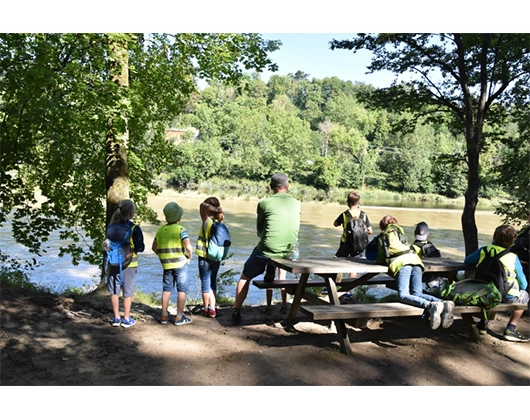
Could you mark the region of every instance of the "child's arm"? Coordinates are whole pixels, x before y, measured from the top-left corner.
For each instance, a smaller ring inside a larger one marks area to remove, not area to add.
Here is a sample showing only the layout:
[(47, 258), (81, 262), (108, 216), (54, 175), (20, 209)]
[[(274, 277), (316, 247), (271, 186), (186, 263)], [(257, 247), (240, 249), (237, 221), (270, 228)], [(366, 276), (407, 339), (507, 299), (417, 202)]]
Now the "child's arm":
[(157, 249), (156, 236), (154, 240), (153, 239), (152, 249), (155, 254), (157, 254)]
[(190, 240), (188, 239), (190, 238), (187, 238), (183, 240), (183, 242), (185, 247), (188, 260), (188, 263), (192, 258), (192, 252), (193, 252)]
[(516, 255), (515, 264), (515, 269), (517, 281), (518, 281), (520, 290), (526, 290), (526, 289), (528, 285), (527, 280), (525, 275), (519, 258)]

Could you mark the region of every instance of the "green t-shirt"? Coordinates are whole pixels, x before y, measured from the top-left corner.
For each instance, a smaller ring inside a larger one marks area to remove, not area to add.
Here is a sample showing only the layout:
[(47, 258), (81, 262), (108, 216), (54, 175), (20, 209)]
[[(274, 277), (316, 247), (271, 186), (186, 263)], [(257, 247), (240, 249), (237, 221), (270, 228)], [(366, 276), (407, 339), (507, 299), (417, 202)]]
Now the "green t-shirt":
[(292, 249), (298, 237), (300, 222), (301, 205), (299, 201), (293, 198), (287, 193), (277, 193), (272, 196), (259, 202), (257, 209), (257, 232), (261, 239), (257, 247), (259, 252), (270, 258), (289, 258)]

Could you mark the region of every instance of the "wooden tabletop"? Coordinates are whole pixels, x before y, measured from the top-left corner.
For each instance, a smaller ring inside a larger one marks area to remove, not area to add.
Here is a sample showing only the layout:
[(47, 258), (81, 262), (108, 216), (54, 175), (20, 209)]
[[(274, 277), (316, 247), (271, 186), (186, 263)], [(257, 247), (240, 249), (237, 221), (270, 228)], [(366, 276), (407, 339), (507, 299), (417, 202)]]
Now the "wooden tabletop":
[[(387, 273), (388, 267), (360, 257), (349, 258), (329, 257), (324, 258), (301, 258), (297, 261), (293, 261), (289, 259), (272, 259), (273, 263), (278, 267), (295, 274), (300, 273), (331, 274), (355, 272), (358, 273)], [(450, 272), (473, 269), (473, 266), (466, 265), (462, 262), (457, 261), (446, 258), (424, 258), (423, 262), (425, 266), (425, 272)]]

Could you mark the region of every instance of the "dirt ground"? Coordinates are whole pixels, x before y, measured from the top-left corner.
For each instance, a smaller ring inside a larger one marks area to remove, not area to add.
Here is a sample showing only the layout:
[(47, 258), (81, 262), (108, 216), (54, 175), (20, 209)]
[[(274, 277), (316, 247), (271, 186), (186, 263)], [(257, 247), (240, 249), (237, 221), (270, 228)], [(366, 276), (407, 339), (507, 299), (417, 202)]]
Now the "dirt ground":
[[(1, 292), (1, 333), (0, 338), (1, 386), (153, 386), (213, 385), (218, 386), (300, 386), (309, 385), (332, 386), (423, 386), (530, 385), (530, 343), (512, 343), (501, 340), (508, 314), (498, 314), (490, 332), (479, 345), (468, 340), (462, 321), (458, 316), (450, 329), (429, 330), (428, 321), (417, 318), (373, 319), (364, 330), (350, 328), (353, 356), (341, 354), (333, 325), (310, 323), (301, 313), (297, 319), (296, 333), (289, 333), (283, 328), (279, 305), (274, 307), (272, 315), (265, 315), (260, 306), (244, 307), (242, 323), (237, 327), (231, 324), (231, 308), (223, 308), (222, 315), (214, 319), (191, 313), (192, 323), (184, 326), (162, 325), (157, 322), (159, 309), (133, 303), (132, 313), (138, 322), (130, 329), (110, 326), (112, 315), (108, 298), (67, 298), (3, 288)], [(518, 327), (524, 333), (530, 333), (530, 321), (526, 311)]]

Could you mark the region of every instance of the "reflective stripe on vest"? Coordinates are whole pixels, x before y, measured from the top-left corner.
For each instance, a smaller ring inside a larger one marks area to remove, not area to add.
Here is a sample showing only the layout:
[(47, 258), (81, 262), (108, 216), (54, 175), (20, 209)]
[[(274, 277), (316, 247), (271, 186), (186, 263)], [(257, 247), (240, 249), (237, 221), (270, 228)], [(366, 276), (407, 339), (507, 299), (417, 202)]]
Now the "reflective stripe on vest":
[(180, 233), (183, 227), (177, 224), (172, 225), (166, 225), (159, 229), (156, 234), (157, 254), (162, 264), (164, 270), (173, 269), (182, 267), (186, 264), (187, 260), (184, 247), (180, 238)]
[(208, 254), (207, 253), (208, 246), (208, 242), (211, 236), (211, 229), (213, 225), (213, 220), (210, 218), (208, 218), (208, 226), (207, 224), (206, 236), (204, 233), (204, 224), (202, 224), (200, 230), (196, 247), (196, 254), (198, 257), (207, 258)]

